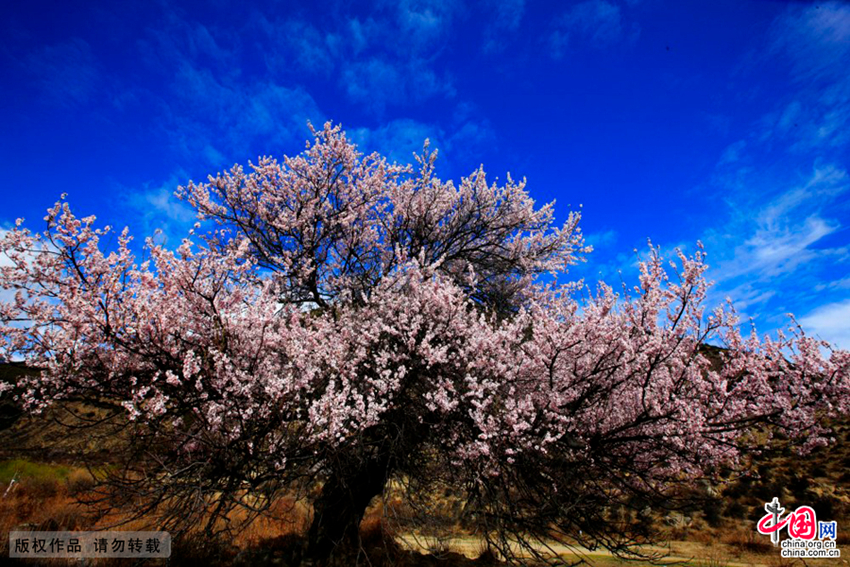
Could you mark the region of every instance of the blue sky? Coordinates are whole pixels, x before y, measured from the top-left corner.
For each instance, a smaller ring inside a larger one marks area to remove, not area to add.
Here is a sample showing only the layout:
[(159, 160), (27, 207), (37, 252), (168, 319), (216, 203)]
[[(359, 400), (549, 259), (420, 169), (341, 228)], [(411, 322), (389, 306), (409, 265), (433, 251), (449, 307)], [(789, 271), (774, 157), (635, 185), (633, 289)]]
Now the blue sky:
[(645, 251), (648, 238), (665, 249), (689, 248), (701, 239), (708, 251), (715, 301), (727, 296), (765, 332), (787, 324), (786, 313), (793, 312), (806, 330), (850, 349), (850, 4), (759, 1), (664, 2), (660, 0), (591, 0), (576, 2), (496, 0), (478, 2), (411, 0), (363, 2), (210, 2), (17, 2), (4, 4), (0, 38), (2, 208), (0, 231), (24, 216), (31, 228), (40, 229), (44, 211), (64, 192), (78, 215), (96, 214), (103, 223), (128, 226), (140, 238), (161, 229), (171, 243), (179, 241), (193, 221), (191, 212), (171, 195), (177, 186), (260, 156), (299, 153), (309, 134), (306, 123), (339, 122), (364, 150), (376, 150), (406, 162), (427, 137), (440, 151), (439, 174), (456, 179), (483, 163), (489, 176), (527, 178), (529, 191), (539, 203), (556, 199), (559, 219), (581, 204), (584, 230), (596, 250), (574, 274), (615, 283), (635, 277), (636, 249)]

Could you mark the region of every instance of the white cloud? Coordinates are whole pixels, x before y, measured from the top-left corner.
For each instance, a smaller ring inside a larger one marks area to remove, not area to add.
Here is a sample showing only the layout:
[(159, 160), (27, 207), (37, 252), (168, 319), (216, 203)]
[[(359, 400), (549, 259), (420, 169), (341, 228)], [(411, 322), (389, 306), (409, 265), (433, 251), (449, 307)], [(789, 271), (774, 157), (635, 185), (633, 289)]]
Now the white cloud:
[[(276, 72), (273, 58), (266, 61), (269, 67), (262, 75), (249, 78), (243, 75), (242, 59), (247, 53), (238, 30), (208, 27), (183, 17), (179, 11), (164, 9), (161, 25), (148, 31), (146, 37), (137, 42), (140, 63), (150, 72), (162, 79), (162, 87), (154, 91), (130, 87), (138, 104), (156, 108), (163, 117), (152, 125), (185, 159), (203, 157), (212, 168), (222, 168), (254, 158), (260, 153), (281, 151), (301, 141), (309, 133), (306, 126), (308, 120), (321, 125), (325, 118), (312, 97), (300, 86)], [(262, 31), (259, 45), (264, 53), (280, 51), (281, 45), (273, 40), (300, 40), (284, 55), (300, 54), (303, 65), (323, 66), (332, 53), (306, 48), (314, 42), (322, 43), (323, 38), (319, 32), (310, 33), (296, 21), (288, 22), (293, 27), (290, 31), (258, 16), (248, 20), (253, 29)], [(302, 65), (292, 65), (290, 60), (290, 68), (303, 75)], [(295, 39), (287, 31), (299, 32)]]
[[(16, 290), (0, 287), (0, 303), (9, 303), (14, 302)], [(4, 253), (0, 251), (0, 268), (11, 266), (13, 265), (11, 259)], [(8, 235), (8, 229), (0, 227), (0, 242)]]
[(413, 162), (413, 153), (420, 154), (425, 140), (429, 139), (432, 149), (445, 149), (445, 134), (439, 127), (409, 119), (397, 119), (375, 129), (363, 128), (354, 129), (351, 133), (352, 139), (359, 145), (361, 150), (378, 152), (392, 161), (404, 164)]
[(730, 297), (744, 322), (753, 317), (760, 332), (772, 331), (789, 323), (784, 314), (812, 312), (817, 306), (836, 301), (846, 295), (841, 279), (836, 277), (842, 266), (850, 266), (850, 247), (843, 222), (850, 208), (846, 196), (850, 190), (850, 179), (846, 171), (835, 166), (819, 166), (799, 185), (778, 193), (757, 185), (739, 187), (737, 195), (728, 201), (733, 213), (728, 219), (703, 235), (710, 268), (706, 276), (715, 283), (710, 293), (710, 304), (717, 304)]
[(490, 0), (483, 5), (491, 11), (492, 15), (485, 24), (483, 51), (490, 54), (500, 53), (506, 48), (509, 41), (518, 30), (525, 11), (525, 0)]
[[(730, 296), (743, 317), (753, 316), (760, 331), (771, 331), (788, 324), (784, 313), (808, 314), (806, 322), (823, 330), (824, 339), (835, 340), (839, 331), (830, 325), (840, 323), (846, 301), (850, 268), (850, 180), (845, 163), (850, 136), (850, 77), (846, 62), (850, 60), (850, 4), (831, 2), (821, 4), (789, 2), (764, 37), (753, 37), (754, 49), (739, 67), (748, 73), (749, 91), (772, 102), (746, 132), (737, 131), (720, 153), (711, 181), (703, 187), (715, 189), (714, 197), (729, 208), (716, 211), (712, 227), (702, 234), (711, 267), (706, 275), (717, 283), (709, 295), (712, 304)], [(732, 128), (721, 122), (717, 131), (731, 135)], [(800, 173), (807, 165), (812, 168), (806, 176)]]
[(732, 254), (725, 254), (711, 274), (719, 283), (732, 282), (741, 277), (763, 281), (775, 286), (777, 277), (790, 275), (804, 265), (817, 259), (847, 254), (847, 249), (840, 247), (814, 247), (813, 245), (841, 229), (841, 222), (829, 216), (829, 210), (834, 201), (850, 189), (850, 181), (845, 170), (830, 166), (816, 169), (809, 180), (801, 186), (785, 191), (763, 205), (754, 207), (752, 203), (742, 203), (731, 224), (714, 232), (709, 238), (718, 249), (732, 250)]
[(841, 348), (850, 350), (850, 299), (822, 305), (798, 321), (806, 332), (819, 337)]
[(742, 153), (746, 146), (746, 140), (740, 140), (727, 146), (720, 158), (719, 165), (731, 164), (739, 161), (742, 157)]
[[(7, 267), (12, 265), (11, 259), (4, 253), (0, 251), (0, 267)], [(6, 228), (0, 227), (0, 241), (6, 238), (9, 231), (10, 230)]]
[(178, 186), (188, 182), (187, 175), (183, 172), (179, 172), (172, 175), (164, 182), (158, 185), (147, 184), (139, 188), (120, 187), (119, 192), (124, 195), (125, 204), (136, 212), (133, 216), (144, 232), (144, 237), (159, 235), (162, 244), (173, 243), (178, 243), (187, 235), (189, 230), (196, 220), (196, 214), (192, 208), (175, 197), (174, 193)]
[(819, 283), (814, 288), (815, 291), (818, 292), (842, 290), (850, 290), (850, 277), (845, 277), (840, 279), (832, 281)]
[[(294, 71), (304, 72), (325, 77), (330, 76), (335, 69), (342, 54), (343, 38), (339, 33), (325, 33), (310, 23), (300, 19), (289, 19), (281, 21), (270, 21), (264, 14), (254, 14), (252, 20), (268, 42), (271, 48), (264, 50), (264, 57), (267, 65), (274, 74), (284, 76)], [(360, 30), (348, 30), (352, 33), (356, 33)]]
[(843, 2), (826, 2), (814, 4), (793, 5), (780, 17), (774, 23), (772, 31), (773, 39), (772, 49), (790, 59), (795, 79), (802, 82), (825, 79), (838, 79), (846, 77), (846, 66), (850, 56), (850, 5)]
[(640, 30), (637, 24), (626, 21), (619, 6), (605, 0), (587, 0), (571, 7), (558, 21), (555, 29), (549, 36), (550, 55), (556, 59), (562, 58), (569, 49), (576, 49), (584, 47), (604, 48), (623, 43), (632, 43), (637, 40)]
[(480, 165), (480, 153), (485, 146), (492, 147), (496, 142), (495, 134), (486, 120), (479, 120), (463, 114), (457, 116), (450, 130), (433, 123), (428, 123), (406, 118), (391, 121), (377, 128), (358, 128), (350, 131), (351, 139), (360, 146), (361, 151), (376, 151), (393, 161), (401, 163), (413, 163), (413, 153), (421, 154), (425, 139), (429, 140), (431, 150), (438, 150), (441, 164), (448, 161), (462, 169), (471, 171)]
[(461, 8), (461, 4), (453, 0), (397, 0), (389, 3), (396, 9), (396, 21), (399, 27), (404, 32), (405, 41), (396, 41), (397, 48), (405, 48), (420, 52), (426, 52), (433, 49), (439, 42), (449, 34), (455, 18)]
[(146, 192), (141, 195), (141, 201), (149, 205), (151, 209), (166, 216), (167, 218), (178, 222), (187, 223), (194, 221), (195, 217), (194, 211), (181, 201), (174, 196), (174, 192), (170, 188), (173, 184), (170, 183), (155, 189)]
[(791, 96), (765, 117), (765, 129), (761, 139), (769, 140), (776, 137), (790, 142), (790, 150), (800, 152), (845, 147), (850, 141), (850, 76), (846, 69), (850, 60), (850, 3), (827, 2), (816, 4), (793, 4), (773, 23), (769, 48), (755, 58), (756, 62), (787, 70)]
[(256, 157), (257, 153), (283, 150), (288, 145), (299, 143), (307, 132), (306, 123), (310, 121), (320, 124), (324, 121), (324, 116), (311, 96), (299, 86), (293, 88), (267, 81), (259, 81), (247, 83), (234, 81), (190, 60), (185, 59), (175, 62), (177, 67), (169, 103), (162, 105), (167, 119), (162, 126), (175, 148), (187, 156), (206, 156), (212, 167), (221, 168)]
[[(0, 303), (14, 303), (19, 290), (0, 287)], [(0, 268), (14, 266), (12, 260), (4, 253), (0, 251)], [(23, 261), (30, 265), (36, 258), (38, 251), (28, 251), (23, 254)], [(23, 321), (14, 321), (7, 323), (13, 327), (24, 328), (30, 325), (30, 322), (21, 320)], [(0, 227), (0, 242), (9, 234), (9, 229)], [(52, 245), (48, 243), (41, 245), (41, 250), (51, 250), (55, 251), (57, 249)], [(27, 291), (23, 291), (25, 301), (29, 300), (28, 299)]]
[(611, 229), (603, 231), (590, 233), (585, 235), (585, 240), (587, 244), (591, 246), (596, 250), (603, 248), (609, 247), (617, 241), (618, 237), (618, 231)]
[(451, 82), (436, 74), (424, 60), (414, 59), (404, 62), (399, 62), (376, 56), (365, 60), (347, 62), (341, 78), (341, 83), (350, 99), (375, 111), (378, 115), (382, 115), (387, 105), (403, 105), (420, 102), (438, 95), (453, 96), (455, 91)]
[(260, 41), (268, 46), (263, 56), (270, 72), (278, 81), (298, 82), (305, 73), (326, 79), (337, 77), (337, 86), (350, 100), (381, 118), (388, 107), (416, 104), (435, 97), (452, 97), (455, 93), (452, 77), (439, 71), (438, 62), (461, 6), (455, 3), (405, 0), (401, 2), (379, 2), (373, 14), (368, 17), (339, 14), (320, 25), (293, 18), (270, 19), (257, 13), (251, 18), (262, 34)]

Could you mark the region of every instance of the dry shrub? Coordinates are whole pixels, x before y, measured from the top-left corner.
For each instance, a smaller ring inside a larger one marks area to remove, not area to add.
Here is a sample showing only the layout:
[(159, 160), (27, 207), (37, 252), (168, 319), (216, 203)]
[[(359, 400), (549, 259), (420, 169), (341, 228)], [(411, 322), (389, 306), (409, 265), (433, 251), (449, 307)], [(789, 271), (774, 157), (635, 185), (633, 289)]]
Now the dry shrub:
[(767, 567), (806, 567), (807, 563), (803, 560), (798, 558), (784, 558), (777, 554), (771, 557), (767, 561)]
[(667, 535), (667, 539), (670, 541), (683, 541), (688, 540), (692, 532), (691, 528), (684, 526), (673, 526), (666, 531)]
[(479, 557), (473, 560), (450, 550), (443, 540), (435, 540), (435, 549), (430, 549), (430, 554), (425, 555), (413, 550), (405, 549), (398, 542), (395, 530), (375, 515), (364, 520), (360, 529), (361, 548), (356, 555), (349, 558), (348, 564), (376, 567), (487, 567), (500, 564), (494, 553), (488, 549), (483, 550)]
[[(60, 486), (48, 496), (36, 496), (32, 491), (18, 490), (11, 492), (4, 498), (0, 498), (0, 534), (8, 535), (12, 531), (73, 531), (90, 529), (85, 509)], [(0, 563), (6, 564), (5, 560), (9, 560), (9, 537), (1, 537), (0, 542), (0, 558), (4, 558)], [(61, 560), (50, 564), (65, 565)], [(44, 494), (45, 490), (38, 493)]]
[(358, 555), (362, 553), (369, 559), (369, 563), (360, 561), (367, 564), (371, 563), (376, 566), (395, 565), (407, 552), (403, 550), (396, 540), (394, 530), (384, 522), (378, 514), (371, 514), (361, 522), (360, 531), (360, 548)]
[(701, 529), (699, 530), (693, 530), (688, 534), (687, 541), (697, 542), (709, 546), (711, 546), (717, 542), (718, 538), (717, 531), (710, 529)]
[(295, 535), (301, 536), (306, 533), (312, 519), (312, 510), (303, 500), (299, 500), (287, 495), (275, 500), (265, 514), (256, 518), (249, 525), (243, 525), (247, 517), (247, 513), (243, 510), (231, 512), (228, 518), (232, 525), (239, 526), (234, 534), (233, 541), (239, 547), (245, 549), (258, 546), (262, 542), (273, 541), (281, 537)]
[(64, 492), (62, 485), (54, 478), (38, 476), (38, 477), (25, 478), (21, 480), (16, 488), (18, 494), (26, 494), (27, 497), (37, 501), (40, 500), (46, 500), (57, 496), (60, 492)]
[(475, 560), (475, 565), (486, 566), (492, 566), (499, 565), (501, 562), (498, 556), (490, 547), (486, 547), (478, 556)]
[(732, 562), (732, 561), (728, 554), (721, 550), (716, 548), (710, 548), (700, 560), (698, 564), (699, 567), (728, 567)]
[(65, 481), (67, 486), (68, 492), (72, 495), (80, 495), (90, 492), (96, 485), (96, 480), (88, 470), (82, 469), (75, 469), (70, 471)]
[(196, 533), (172, 540), (172, 551), (169, 564), (184, 567), (222, 567), (232, 565), (239, 551), (233, 545), (220, 539), (212, 538)]
[[(334, 558), (339, 564), (368, 565), (375, 567), (391, 566), (400, 567), (408, 563), (404, 560), (406, 553), (395, 541), (393, 532), (385, 526), (378, 514), (372, 514), (362, 521), (360, 532), (360, 549), (345, 550), (346, 556)], [(306, 546), (306, 524), (302, 529), (272, 536), (262, 536), (255, 532), (254, 536), (233, 559), (233, 565), (240, 567), (270, 565), (285, 565), (294, 564)], [(294, 509), (285, 505), (286, 510)], [(294, 517), (298, 519), (299, 513)]]
[(51, 530), (79, 530), (91, 528), (86, 508), (73, 498), (61, 486), (49, 491), (34, 491), (22, 490), (12, 494), (0, 500), (0, 529), (11, 530), (19, 526), (26, 526), (26, 529)]
[(740, 553), (745, 553), (764, 554), (773, 552), (776, 549), (767, 537), (757, 533), (755, 529), (748, 526), (739, 526), (725, 531), (721, 537), (721, 541), (733, 547)]
[(265, 565), (288, 565), (296, 563), (295, 558), (299, 556), (305, 544), (305, 538), (300, 534), (291, 533), (271, 538), (263, 538), (238, 553), (233, 560), (233, 565), (237, 567), (249, 567)]

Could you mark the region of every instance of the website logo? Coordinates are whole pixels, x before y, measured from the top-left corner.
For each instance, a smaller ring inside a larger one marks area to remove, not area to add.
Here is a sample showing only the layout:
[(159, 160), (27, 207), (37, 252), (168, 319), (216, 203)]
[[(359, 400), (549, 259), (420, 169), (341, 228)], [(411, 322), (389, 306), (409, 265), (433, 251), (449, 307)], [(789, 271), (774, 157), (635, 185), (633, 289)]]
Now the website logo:
[[(836, 547), (837, 529), (837, 521), (817, 521), (815, 510), (808, 506), (801, 506), (783, 517), (786, 511), (780, 504), (778, 498), (774, 497), (772, 501), (764, 505), (766, 513), (757, 524), (757, 529), (759, 533), (770, 536), (772, 542), (775, 546), (781, 545), (781, 557), (786, 558), (840, 558), (840, 550)], [(781, 540), (781, 530), (785, 530), (789, 538)]]

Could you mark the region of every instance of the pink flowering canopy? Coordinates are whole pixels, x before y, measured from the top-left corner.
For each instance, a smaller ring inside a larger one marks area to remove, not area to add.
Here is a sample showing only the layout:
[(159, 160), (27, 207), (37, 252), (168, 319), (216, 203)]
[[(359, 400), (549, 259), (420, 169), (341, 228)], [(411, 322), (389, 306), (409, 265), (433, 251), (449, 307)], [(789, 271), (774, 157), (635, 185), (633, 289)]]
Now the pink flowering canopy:
[(742, 337), (731, 305), (706, 310), (705, 253), (677, 254), (668, 262), (655, 247), (641, 264), (639, 285), (617, 291), (601, 282), (593, 291), (539, 275), (562, 275), (587, 253), (575, 213), (556, 226), (551, 204), (537, 208), (521, 182), (489, 183), (482, 168), (457, 184), (434, 177), (435, 152), (424, 151), (415, 167), (391, 164), (379, 155), (362, 156), (338, 127), (327, 123), (299, 157), (269, 158), (178, 189), (211, 230), (202, 237), (190, 236), (173, 252), (148, 240), (142, 261), (133, 256), (129, 232), (96, 227), (94, 217), (77, 218), (63, 201), (48, 211), (46, 232), (34, 235), (19, 222), (0, 242), (8, 261), (0, 269), (0, 287), (17, 290), (16, 301), (0, 305), (0, 355), (43, 369), (36, 379), (21, 378), (17, 392), (33, 411), (63, 400), (86, 399), (113, 408), (134, 457), (119, 480), (127, 493), (154, 497), (165, 524), (246, 505), (246, 490), (269, 502), (282, 491), (309, 486), (314, 513), (306, 555), (327, 561), (337, 543), (351, 540), (368, 503), (394, 483), (406, 486), (411, 501), (447, 487), (463, 502), (463, 522), (476, 525), (509, 558), (515, 545), (568, 537), (622, 551), (633, 535), (611, 529), (611, 506), (664, 501), (665, 490), (716, 471), (777, 433), (800, 440), (804, 449), (829, 441), (825, 420), (850, 411), (850, 355), (793, 329), (775, 338)]

